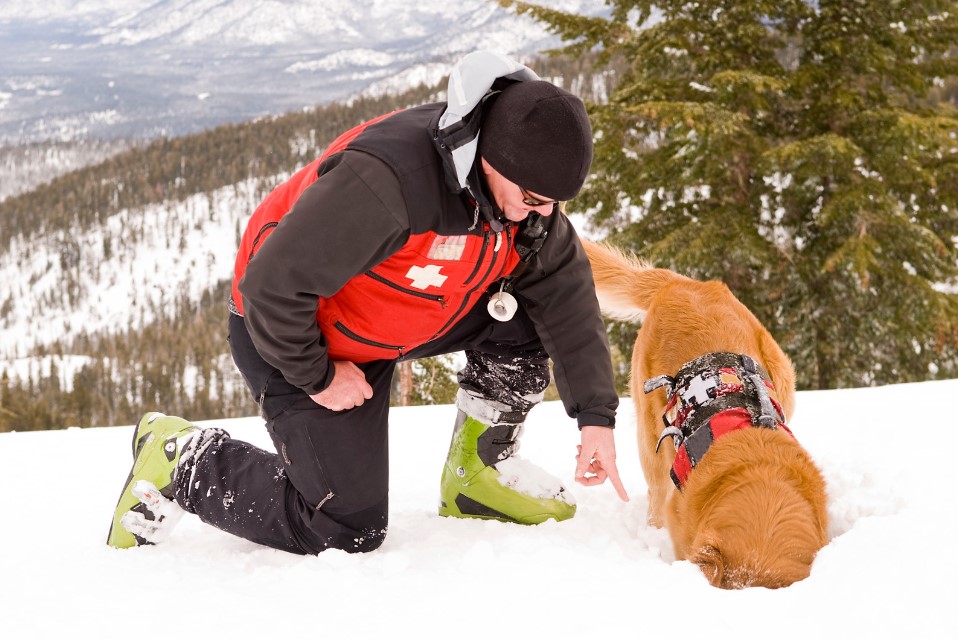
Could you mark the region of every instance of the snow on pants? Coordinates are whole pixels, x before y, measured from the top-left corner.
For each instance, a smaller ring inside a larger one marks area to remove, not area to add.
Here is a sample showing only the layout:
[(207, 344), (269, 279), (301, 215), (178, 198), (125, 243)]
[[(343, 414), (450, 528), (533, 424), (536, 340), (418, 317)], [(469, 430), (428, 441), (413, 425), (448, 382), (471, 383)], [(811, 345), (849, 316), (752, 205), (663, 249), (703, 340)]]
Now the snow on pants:
[[(191, 468), (178, 470), (174, 494), (178, 503), (203, 521), (225, 531), (266, 546), (300, 554), (316, 554), (330, 547), (360, 553), (380, 547), (386, 534), (388, 518), (388, 409), (395, 361), (376, 361), (358, 364), (374, 391), (373, 397), (356, 408), (336, 413), (315, 403), (305, 392), (286, 381), (280, 372), (259, 357), (241, 317), (230, 314), (229, 337), (233, 358), (260, 409), (277, 453), (269, 452), (232, 438), (222, 438), (199, 457)], [(549, 382), (548, 357), (528, 317), (521, 309), (510, 322), (495, 321), (480, 303), (447, 334), (406, 354), (405, 360), (465, 351), (468, 363), (459, 374), (460, 387), (525, 411), (531, 408), (527, 399), (543, 391)]]

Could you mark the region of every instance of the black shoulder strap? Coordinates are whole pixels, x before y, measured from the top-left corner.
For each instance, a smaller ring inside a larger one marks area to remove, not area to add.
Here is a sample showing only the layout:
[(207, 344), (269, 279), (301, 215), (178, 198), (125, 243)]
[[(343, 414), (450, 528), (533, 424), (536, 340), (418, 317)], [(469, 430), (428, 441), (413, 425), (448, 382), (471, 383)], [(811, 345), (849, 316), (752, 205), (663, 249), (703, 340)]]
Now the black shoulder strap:
[(542, 223), (540, 214), (536, 213), (532, 213), (520, 227), (519, 232), (515, 241), (515, 246), (521, 262), (528, 264), (541, 248), (548, 234)]

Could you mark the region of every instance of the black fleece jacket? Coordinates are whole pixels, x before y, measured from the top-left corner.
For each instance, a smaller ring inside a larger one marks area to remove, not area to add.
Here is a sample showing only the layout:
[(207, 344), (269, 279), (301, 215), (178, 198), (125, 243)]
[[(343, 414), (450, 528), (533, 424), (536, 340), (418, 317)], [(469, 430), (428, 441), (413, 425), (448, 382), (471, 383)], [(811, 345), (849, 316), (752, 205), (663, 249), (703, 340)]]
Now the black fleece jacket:
[[(308, 393), (317, 393), (330, 384), (333, 371), (316, 318), (318, 298), (334, 296), (351, 278), (375, 266), (403, 246), (413, 228), (421, 227), (422, 218), (436, 215), (430, 212), (418, 213), (414, 203), (406, 203), (403, 186), (391, 166), (363, 151), (347, 150), (339, 154), (314, 183), (308, 187), (252, 259), (240, 284), (247, 328), (260, 356), (281, 371), (286, 379)], [(534, 323), (538, 334), (554, 364), (556, 383), (567, 412), (581, 425), (613, 426), (618, 399), (614, 387), (607, 337), (596, 299), (590, 266), (570, 220), (558, 212), (542, 219), (549, 235), (534, 260), (515, 281), (513, 293)], [(441, 225), (443, 234), (466, 233), (473, 222), (473, 207), (457, 196), (459, 203), (448, 207)]]

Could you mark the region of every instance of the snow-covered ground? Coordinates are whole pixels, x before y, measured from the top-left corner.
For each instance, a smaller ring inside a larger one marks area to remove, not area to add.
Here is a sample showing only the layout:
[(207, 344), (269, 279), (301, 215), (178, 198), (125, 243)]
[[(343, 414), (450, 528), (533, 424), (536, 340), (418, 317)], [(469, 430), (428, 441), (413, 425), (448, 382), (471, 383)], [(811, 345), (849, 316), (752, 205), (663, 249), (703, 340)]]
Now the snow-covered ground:
[[(674, 559), (667, 533), (645, 524), (645, 487), (637, 457), (630, 399), (623, 399), (616, 435), (621, 475), (633, 501), (620, 503), (609, 484), (588, 490), (572, 482), (577, 431), (558, 403), (545, 403), (531, 414), (520, 455), (564, 479), (577, 498), (578, 512), (574, 520), (529, 527), (494, 522), (445, 519), (436, 514), (440, 473), (455, 412), (450, 406), (393, 409), (391, 421), (391, 516), (389, 537), (379, 551), (357, 556), (333, 550), (312, 558), (289, 555), (228, 536), (187, 515), (165, 545), (119, 551), (104, 545), (113, 507), (129, 469), (131, 427), (0, 434), (0, 636), (11, 639), (72, 637), (135, 640), (205, 638), (440, 638), (450, 640), (477, 638), (710, 638), (954, 638), (958, 620), (953, 579), (958, 575), (958, 556), (952, 549), (958, 518), (951, 458), (958, 447), (958, 430), (949, 402), (958, 396), (958, 380), (874, 388), (800, 393), (792, 429), (820, 465), (829, 484), (830, 544), (819, 553), (810, 578), (782, 590), (723, 591), (709, 586), (696, 567)], [(271, 447), (259, 418), (211, 422), (261, 446)]]

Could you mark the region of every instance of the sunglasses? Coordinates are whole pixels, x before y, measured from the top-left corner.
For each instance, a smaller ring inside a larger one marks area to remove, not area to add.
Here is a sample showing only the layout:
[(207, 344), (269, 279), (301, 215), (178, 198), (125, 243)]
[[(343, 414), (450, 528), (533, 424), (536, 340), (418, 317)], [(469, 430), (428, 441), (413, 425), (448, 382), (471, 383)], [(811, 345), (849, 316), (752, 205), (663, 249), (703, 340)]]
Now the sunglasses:
[(559, 202), (555, 200), (541, 200), (533, 196), (523, 188), (519, 187), (520, 191), (523, 196), (522, 202), (526, 205), (531, 207), (535, 207), (547, 205), (554, 205)]

